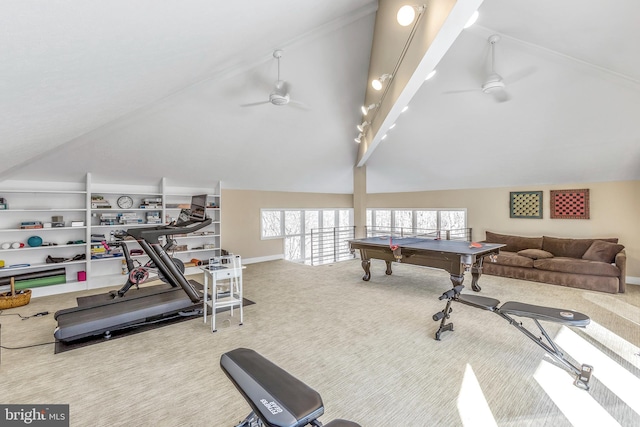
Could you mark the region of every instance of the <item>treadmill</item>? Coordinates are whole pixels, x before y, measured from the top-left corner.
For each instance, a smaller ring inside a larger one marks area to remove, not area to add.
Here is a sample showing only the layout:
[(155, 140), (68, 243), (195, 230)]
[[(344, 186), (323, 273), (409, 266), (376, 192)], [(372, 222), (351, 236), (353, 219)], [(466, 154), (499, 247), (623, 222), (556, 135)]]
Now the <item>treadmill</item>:
[(211, 224), (212, 220), (206, 217), (206, 195), (192, 196), (190, 212), (181, 211), (181, 220), (174, 224), (127, 229), (126, 234), (136, 239), (142, 248), (164, 277), (169, 286), (165, 284), (141, 288), (134, 292), (114, 298), (113, 293), (105, 295), (104, 300), (57, 311), (54, 316), (58, 323), (53, 336), (59, 341), (66, 343), (93, 336), (102, 335), (106, 338), (110, 338), (112, 332), (144, 325), (183, 316), (201, 315), (202, 292), (187, 280), (157, 239), (162, 236), (192, 233)]

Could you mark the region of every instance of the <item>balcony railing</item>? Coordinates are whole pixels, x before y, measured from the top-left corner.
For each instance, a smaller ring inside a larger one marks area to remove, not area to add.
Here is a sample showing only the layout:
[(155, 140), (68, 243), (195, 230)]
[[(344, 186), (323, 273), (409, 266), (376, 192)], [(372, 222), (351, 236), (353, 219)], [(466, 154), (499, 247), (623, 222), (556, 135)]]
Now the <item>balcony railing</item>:
[(392, 227), (366, 226), (366, 233), (367, 237), (385, 236), (410, 237), (420, 237), (447, 240), (455, 240), (472, 241), (472, 228), (450, 229), (446, 230), (413, 228), (414, 227)]
[(311, 244), (310, 242), (311, 254), (310, 259), (311, 265), (320, 265), (355, 258), (355, 254), (350, 252), (348, 240), (354, 239), (355, 233), (355, 226), (349, 226), (347, 227), (339, 227), (315, 229), (311, 229)]

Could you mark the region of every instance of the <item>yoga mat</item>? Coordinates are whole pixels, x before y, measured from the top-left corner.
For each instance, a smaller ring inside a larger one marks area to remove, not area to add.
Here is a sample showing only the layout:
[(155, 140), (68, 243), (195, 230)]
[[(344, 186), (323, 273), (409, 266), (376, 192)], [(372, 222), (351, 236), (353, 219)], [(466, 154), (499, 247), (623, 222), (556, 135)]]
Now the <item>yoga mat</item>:
[(64, 275), (55, 276), (24, 280), (15, 283), (15, 288), (19, 290), (44, 286), (66, 283), (66, 276)]
[[(35, 279), (40, 278), (62, 275), (66, 276), (66, 268), (55, 268), (48, 270), (34, 272), (24, 273), (6, 276), (0, 278), (0, 286), (6, 285), (10, 285), (10, 278), (14, 277), (16, 283), (23, 280)], [(0, 269), (0, 273), (6, 272), (4, 269)]]

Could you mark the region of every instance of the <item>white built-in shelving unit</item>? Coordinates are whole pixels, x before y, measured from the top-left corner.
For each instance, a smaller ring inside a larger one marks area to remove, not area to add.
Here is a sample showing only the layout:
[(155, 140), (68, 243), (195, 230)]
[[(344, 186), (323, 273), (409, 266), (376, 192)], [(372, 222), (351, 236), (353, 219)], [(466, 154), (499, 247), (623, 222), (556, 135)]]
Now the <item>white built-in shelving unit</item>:
[[(207, 215), (213, 220), (211, 225), (193, 234), (173, 236), (178, 248), (168, 252), (188, 265), (194, 259), (206, 261), (210, 258), (221, 254), (221, 198), (220, 183), (216, 183), (210, 188), (170, 186), (165, 178), (160, 179), (157, 185), (127, 185), (93, 182), (91, 174), (87, 174), (85, 183), (52, 183), (16, 181), (7, 181), (0, 185), (0, 197), (7, 201), (7, 209), (0, 209), (0, 244), (24, 244), (19, 248), (0, 249), (0, 260), (4, 261), (5, 267), (0, 269), (0, 278), (31, 272), (35, 272), (64, 267), (66, 271), (66, 283), (33, 288), (33, 295), (38, 296), (124, 284), (126, 278), (123, 273), (124, 257), (92, 258), (92, 237), (103, 236), (108, 243), (112, 238), (112, 232), (137, 227), (146, 227), (167, 224), (178, 218), (182, 206), (189, 206), (192, 195), (207, 194)], [(106, 213), (116, 216), (122, 214), (141, 219), (135, 224), (125, 224), (101, 225), (101, 216)], [(40, 222), (46, 225), (51, 224), (54, 216), (63, 216), (64, 227), (20, 229), (22, 222)], [(122, 195), (133, 198), (133, 206), (125, 209), (118, 206), (117, 201)], [(26, 243), (31, 235), (40, 237), (46, 246), (31, 247)], [(83, 255), (85, 259), (66, 261), (62, 263), (46, 263), (47, 257), (70, 259)], [(100, 196), (112, 207), (104, 208), (93, 205), (92, 198)], [(153, 213), (160, 217), (160, 223), (147, 223), (147, 213)], [(144, 254), (131, 257), (142, 265), (150, 259)], [(154, 199), (161, 202), (157, 204), (140, 208), (145, 199)], [(141, 249), (135, 240), (126, 240), (128, 249)], [(185, 274), (200, 272), (196, 267), (187, 267)], [(86, 281), (78, 281), (78, 272), (85, 272)], [(4, 286), (0, 286), (0, 292), (4, 292)]]

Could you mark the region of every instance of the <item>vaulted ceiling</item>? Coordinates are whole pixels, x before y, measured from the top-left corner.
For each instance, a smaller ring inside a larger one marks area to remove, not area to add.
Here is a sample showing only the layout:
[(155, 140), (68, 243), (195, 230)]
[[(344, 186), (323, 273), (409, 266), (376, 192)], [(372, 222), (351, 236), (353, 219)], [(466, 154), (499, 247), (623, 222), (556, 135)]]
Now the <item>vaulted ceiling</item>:
[[(363, 119), (358, 107), (366, 100), (377, 0), (338, 0), (213, 2), (209, 1), (47, 1), (24, 0), (0, 2), (0, 137), (2, 153), (0, 179), (79, 180), (89, 171), (97, 182), (152, 182), (164, 176), (176, 185), (206, 185), (221, 179), (225, 188), (345, 193), (353, 192), (353, 168), (357, 161), (356, 126)], [(483, 0), (477, 25), (462, 31), (437, 66), (437, 76), (419, 86), (408, 103), (409, 107), (366, 161), (368, 192), (404, 191), (640, 179), (640, 59), (634, 41), (640, 39), (640, 5), (632, 0), (585, 3), (579, 0)], [(496, 32), (503, 38), (496, 46), (496, 70), (504, 77), (511, 100), (498, 103), (480, 90), (487, 72), (488, 37)], [(310, 108), (265, 104), (246, 108), (239, 105), (267, 100), (277, 78), (277, 63), (272, 50), (281, 48), (280, 76), (290, 84), (290, 95)], [(380, 0), (384, 3), (405, 4), (399, 0)]]

